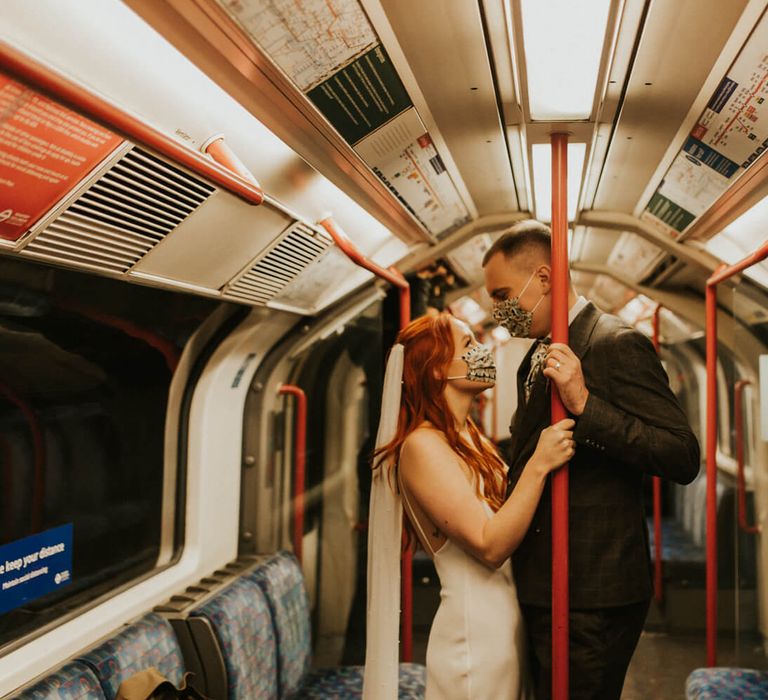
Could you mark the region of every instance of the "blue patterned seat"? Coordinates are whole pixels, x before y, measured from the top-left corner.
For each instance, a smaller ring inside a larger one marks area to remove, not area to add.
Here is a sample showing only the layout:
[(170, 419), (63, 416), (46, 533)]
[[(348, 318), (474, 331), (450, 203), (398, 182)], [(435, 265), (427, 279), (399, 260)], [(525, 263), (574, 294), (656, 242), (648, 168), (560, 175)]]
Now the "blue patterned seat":
[(276, 638), (278, 654), (278, 673), (280, 693), (281, 698), (291, 697), (300, 689), (311, 664), (311, 638), (309, 602), (300, 566), (296, 558), (288, 552), (279, 552), (258, 566), (250, 575), (264, 593), (272, 615)]
[(695, 669), (689, 676), (686, 685), (686, 696), (688, 700), (765, 700), (768, 696), (768, 671), (761, 671), (748, 669), (721, 667)]
[(190, 613), (190, 618), (203, 618), (210, 623), (222, 654), (227, 677), (223, 683), (229, 700), (272, 700), (278, 697), (278, 673), (276, 645), (270, 611), (260, 587), (250, 578), (240, 578), (204, 604)]
[(113, 637), (80, 657), (93, 671), (101, 684), (106, 700), (113, 700), (122, 681), (139, 671), (154, 667), (177, 686), (181, 681), (185, 670), (180, 649), (177, 640), (169, 623), (158, 615), (150, 613), (121, 631)]
[(91, 669), (82, 662), (76, 661), (68, 664), (15, 696), (14, 700), (105, 700), (104, 692), (98, 680)]
[[(280, 698), (333, 698), (337, 700), (360, 698), (362, 694), (362, 667), (346, 667), (310, 670), (311, 662), (311, 635), (309, 602), (300, 565), (294, 555), (288, 552), (278, 552), (260, 564), (249, 575), (263, 590), (271, 611), (276, 634)], [(400, 668), (400, 700), (418, 700), (424, 697), (426, 671), (423, 666), (412, 664), (402, 664)]]
[[(329, 698), (361, 698), (363, 685), (363, 666), (348, 666), (343, 667), (312, 670), (306, 679), (305, 684), (295, 697), (298, 700), (325, 700)], [(424, 666), (417, 664), (410, 664), (402, 663), (399, 670), (399, 700), (420, 700), (424, 697), (426, 682), (426, 670)]]

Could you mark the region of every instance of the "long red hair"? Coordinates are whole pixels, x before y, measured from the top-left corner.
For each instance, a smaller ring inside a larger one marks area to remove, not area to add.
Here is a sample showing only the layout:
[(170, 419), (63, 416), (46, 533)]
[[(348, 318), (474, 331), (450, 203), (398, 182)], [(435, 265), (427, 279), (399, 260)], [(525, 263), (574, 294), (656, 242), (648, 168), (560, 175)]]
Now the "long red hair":
[(482, 439), (480, 432), (472, 420), (468, 418), (467, 423), (472, 445), (461, 438), (444, 393), (447, 382), (448, 367), (455, 354), (450, 314), (442, 313), (438, 315), (419, 317), (399, 332), (397, 342), (404, 346), (402, 395), (397, 430), (392, 441), (374, 452), (374, 469), (389, 460), (397, 468), (403, 443), (411, 433), (427, 421), (444, 435), (449, 444), (466, 464), (472, 473), (477, 495), (485, 500), (495, 512), (505, 502), (505, 465), (490, 444)]

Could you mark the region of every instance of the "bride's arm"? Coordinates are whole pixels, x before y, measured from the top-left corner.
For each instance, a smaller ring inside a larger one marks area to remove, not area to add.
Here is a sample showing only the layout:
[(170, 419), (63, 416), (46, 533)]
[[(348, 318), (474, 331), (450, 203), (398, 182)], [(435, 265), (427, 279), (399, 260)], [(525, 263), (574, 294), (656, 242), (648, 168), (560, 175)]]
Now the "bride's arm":
[(526, 533), (542, 493), (548, 474), (569, 460), (573, 454), (572, 430), (574, 421), (567, 419), (543, 431), (535, 452), (526, 465), (512, 493), (499, 511), (489, 519), (458, 457), (440, 432), (430, 429), (417, 430), (408, 437), (403, 446), (400, 458), (400, 474), (408, 493), (419, 505), (435, 526), (485, 564), (498, 568), (516, 549)]

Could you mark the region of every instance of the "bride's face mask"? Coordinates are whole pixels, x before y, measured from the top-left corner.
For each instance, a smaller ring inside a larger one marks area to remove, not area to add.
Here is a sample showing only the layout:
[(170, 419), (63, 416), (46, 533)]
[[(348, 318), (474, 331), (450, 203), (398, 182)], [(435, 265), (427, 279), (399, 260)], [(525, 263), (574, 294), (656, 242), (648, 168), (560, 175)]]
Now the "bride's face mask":
[(536, 272), (534, 271), (517, 297), (510, 298), (500, 302), (493, 303), (492, 317), (498, 324), (506, 329), (512, 337), (521, 338), (529, 337), (535, 310), (544, 298), (543, 293), (532, 310), (527, 311), (522, 308), (519, 301), (535, 276)]
[(448, 380), (463, 379), (480, 382), (491, 385), (494, 385), (496, 381), (496, 368), (492, 350), (486, 346), (478, 343), (461, 356), (452, 359), (459, 359), (465, 362), (467, 366), (467, 370), (466, 375), (446, 377)]

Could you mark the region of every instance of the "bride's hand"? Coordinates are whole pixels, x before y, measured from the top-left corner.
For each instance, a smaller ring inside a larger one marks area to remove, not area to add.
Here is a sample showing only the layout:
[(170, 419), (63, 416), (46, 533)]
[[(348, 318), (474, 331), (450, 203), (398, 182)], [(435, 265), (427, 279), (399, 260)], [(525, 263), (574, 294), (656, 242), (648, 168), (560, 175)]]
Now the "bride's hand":
[(548, 473), (558, 468), (570, 460), (575, 453), (575, 442), (573, 438), (573, 429), (576, 421), (570, 419), (564, 419), (545, 429), (541, 433), (532, 460), (538, 467)]

